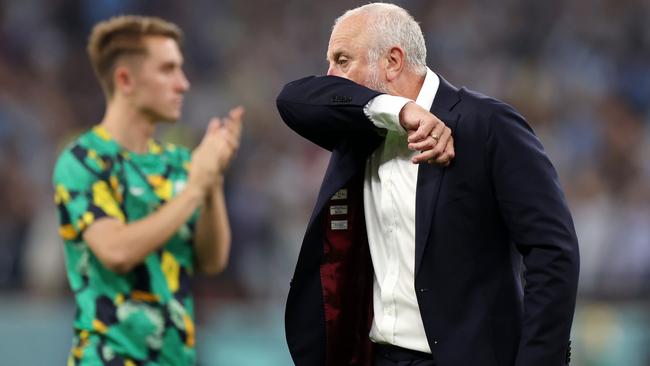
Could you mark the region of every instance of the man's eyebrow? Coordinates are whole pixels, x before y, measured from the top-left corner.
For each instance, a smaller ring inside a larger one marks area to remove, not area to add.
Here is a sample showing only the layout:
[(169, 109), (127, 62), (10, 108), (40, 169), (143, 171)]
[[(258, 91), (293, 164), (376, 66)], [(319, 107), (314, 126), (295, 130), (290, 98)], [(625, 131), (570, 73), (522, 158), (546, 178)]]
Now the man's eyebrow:
[[(330, 59), (334, 60), (339, 59), (337, 58), (343, 54), (343, 52), (344, 51), (338, 50), (332, 53), (332, 58)], [(326, 55), (326, 61), (328, 61), (330, 60), (329, 55)]]
[(174, 60), (167, 60), (163, 62), (162, 61), (161, 67), (165, 68), (182, 67), (183, 63), (182, 60), (178, 61)]

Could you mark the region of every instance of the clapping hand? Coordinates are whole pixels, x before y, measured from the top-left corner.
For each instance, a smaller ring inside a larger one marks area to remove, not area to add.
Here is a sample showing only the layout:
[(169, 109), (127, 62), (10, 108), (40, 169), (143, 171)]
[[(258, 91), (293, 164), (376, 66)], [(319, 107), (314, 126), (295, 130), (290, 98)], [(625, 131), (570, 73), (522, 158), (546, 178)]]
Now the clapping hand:
[[(244, 113), (244, 108), (239, 106), (231, 110), (230, 109), (228, 116), (223, 118), (220, 123), (215, 124), (220, 127), (213, 132), (216, 135), (219, 142), (215, 152), (218, 157), (219, 172), (223, 174), (230, 164), (239, 146), (240, 142), (242, 126), (242, 117)], [(219, 121), (219, 118), (212, 119), (218, 121)]]
[(218, 118), (216, 117), (211, 119), (201, 143), (195, 148), (192, 154), (192, 159), (189, 172), (188, 183), (196, 186), (205, 192), (216, 183), (223, 180), (223, 174), (227, 169), (239, 146), (242, 126), (242, 117), (244, 112), (244, 108), (240, 106), (229, 111), (228, 117)]

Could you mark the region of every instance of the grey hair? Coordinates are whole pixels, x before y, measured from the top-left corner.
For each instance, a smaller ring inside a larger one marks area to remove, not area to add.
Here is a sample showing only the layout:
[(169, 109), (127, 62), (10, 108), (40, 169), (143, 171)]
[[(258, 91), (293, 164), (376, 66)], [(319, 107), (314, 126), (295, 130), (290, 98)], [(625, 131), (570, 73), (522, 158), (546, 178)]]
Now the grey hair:
[(426, 47), (422, 31), (419, 25), (406, 10), (396, 5), (388, 3), (371, 3), (349, 10), (335, 20), (334, 27), (342, 21), (352, 16), (368, 15), (367, 31), (369, 36), (368, 57), (369, 62), (375, 62), (392, 47), (399, 46), (404, 50), (407, 67), (418, 74), (422, 75), (426, 74)]

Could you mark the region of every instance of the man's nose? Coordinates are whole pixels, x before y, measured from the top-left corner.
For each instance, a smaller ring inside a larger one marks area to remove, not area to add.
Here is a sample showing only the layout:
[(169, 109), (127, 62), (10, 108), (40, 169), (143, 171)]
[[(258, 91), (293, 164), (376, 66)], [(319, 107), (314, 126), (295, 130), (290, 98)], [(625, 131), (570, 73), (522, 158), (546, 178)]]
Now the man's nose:
[(330, 76), (338, 76), (335, 74), (336, 68), (332, 65), (330, 65), (328, 68), (327, 75)]
[(178, 81), (178, 87), (180, 91), (184, 93), (188, 91), (190, 88), (190, 83), (186, 76), (184, 72), (181, 71), (179, 80)]

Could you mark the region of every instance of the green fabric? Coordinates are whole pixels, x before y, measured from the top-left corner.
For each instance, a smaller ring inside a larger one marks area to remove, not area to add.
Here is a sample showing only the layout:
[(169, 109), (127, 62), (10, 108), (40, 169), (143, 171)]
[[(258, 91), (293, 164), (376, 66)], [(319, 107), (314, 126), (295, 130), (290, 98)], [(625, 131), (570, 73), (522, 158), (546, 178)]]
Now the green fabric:
[(190, 153), (187, 149), (168, 144), (163, 146), (151, 140), (147, 154), (136, 154), (123, 150), (102, 127), (97, 126), (81, 136), (62, 152), (55, 166), (53, 181), (60, 225), (60, 234), (64, 241), (67, 275), (76, 300), (77, 311), (74, 323), (75, 335), (68, 365), (195, 365), (193, 300), (190, 291), (190, 281), (194, 270), (192, 242), (198, 211), (173, 236), (161, 249), (147, 256), (144, 262), (128, 273), (120, 275), (104, 267), (83, 239), (84, 229), (101, 217), (110, 217), (126, 222), (136, 221), (147, 216), (182, 190), (187, 180)]

